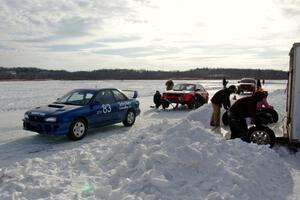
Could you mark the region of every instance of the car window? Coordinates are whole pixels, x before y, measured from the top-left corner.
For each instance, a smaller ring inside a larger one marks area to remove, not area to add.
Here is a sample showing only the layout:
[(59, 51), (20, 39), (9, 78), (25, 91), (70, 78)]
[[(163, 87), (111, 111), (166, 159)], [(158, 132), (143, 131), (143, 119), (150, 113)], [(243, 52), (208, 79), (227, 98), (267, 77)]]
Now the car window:
[(239, 82), (244, 83), (251, 83), (256, 84), (256, 81), (252, 79), (243, 79)]
[(115, 99), (111, 91), (109, 90), (101, 90), (103, 91), (99, 91), (94, 100), (96, 102), (104, 104), (113, 103), (115, 102)]
[(196, 90), (205, 91), (204, 87), (202, 85), (198, 84), (196, 86)]
[(129, 99), (123, 94), (119, 91), (117, 90), (112, 90), (112, 92), (117, 102), (118, 101), (125, 101)]
[(55, 103), (69, 104), (74, 105), (84, 105), (88, 103), (92, 98), (94, 94), (89, 92), (81, 91), (71, 91), (71, 92), (62, 97), (57, 101)]
[(195, 85), (193, 84), (178, 84), (174, 86), (173, 89), (173, 90), (180, 91), (185, 90), (189, 91), (193, 91), (195, 87)]

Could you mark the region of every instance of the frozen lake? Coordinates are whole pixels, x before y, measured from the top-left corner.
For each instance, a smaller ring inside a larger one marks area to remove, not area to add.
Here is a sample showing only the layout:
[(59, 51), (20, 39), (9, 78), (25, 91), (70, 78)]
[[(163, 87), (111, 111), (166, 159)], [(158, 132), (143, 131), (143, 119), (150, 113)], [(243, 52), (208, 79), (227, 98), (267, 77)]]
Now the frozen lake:
[[(286, 199), (293, 200), (299, 197), (300, 172), (299, 153), (291, 154), (283, 147), (278, 146), (271, 150), (265, 147), (249, 144), (236, 140), (229, 141), (224, 139), (218, 131), (210, 129), (209, 122), (211, 111), (211, 105), (205, 105), (196, 110), (181, 109), (177, 110), (169, 109), (164, 111), (150, 108), (153, 104), (152, 99), (156, 90), (163, 92), (165, 88), (165, 80), (109, 80), (107, 81), (30, 81), (0, 82), (0, 187), (0, 199), (108, 199), (112, 200), (127, 199), (224, 199)], [(84, 140), (72, 142), (63, 136), (58, 137), (44, 136), (22, 130), (22, 120), (24, 112), (28, 109), (41, 105), (49, 104), (72, 89), (81, 88), (102, 88), (111, 87), (122, 89), (138, 90), (141, 112), (132, 128), (123, 127), (121, 124), (90, 130)], [(269, 92), (268, 102), (279, 112), (279, 122), (270, 126), (277, 136), (281, 136), (282, 120), (285, 116), (286, 80), (267, 80), (263, 88)], [(184, 82), (200, 82), (209, 92), (210, 98), (218, 90), (222, 88), (222, 80), (174, 80), (175, 83)], [(231, 80), (228, 85), (237, 84), (237, 80)], [(224, 131), (228, 131), (228, 127), (220, 127)], [(260, 185), (270, 185), (266, 188), (260, 187)], [(85, 188), (93, 188), (88, 193)]]

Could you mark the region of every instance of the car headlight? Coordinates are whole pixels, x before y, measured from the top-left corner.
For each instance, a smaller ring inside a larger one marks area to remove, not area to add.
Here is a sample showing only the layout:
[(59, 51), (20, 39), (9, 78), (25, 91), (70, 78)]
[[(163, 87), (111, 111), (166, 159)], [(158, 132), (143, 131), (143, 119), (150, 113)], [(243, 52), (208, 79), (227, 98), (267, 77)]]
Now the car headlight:
[(25, 113), (24, 115), (24, 119), (29, 119), (29, 115)]
[(55, 117), (49, 117), (44, 119), (46, 120), (44, 121), (49, 122), (56, 122), (57, 118)]

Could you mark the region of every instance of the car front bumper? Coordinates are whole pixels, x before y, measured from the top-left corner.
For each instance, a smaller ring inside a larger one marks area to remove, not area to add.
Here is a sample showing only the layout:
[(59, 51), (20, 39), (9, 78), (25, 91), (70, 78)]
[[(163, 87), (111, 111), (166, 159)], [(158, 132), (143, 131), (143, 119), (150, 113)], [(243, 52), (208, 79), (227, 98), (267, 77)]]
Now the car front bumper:
[(68, 133), (69, 129), (69, 123), (62, 123), (54, 122), (56, 123), (48, 122), (39, 122), (23, 119), (23, 128), (24, 130), (36, 132), (40, 134), (57, 135), (64, 135)]
[(255, 87), (253, 86), (240, 86), (239, 85), (238, 90), (243, 91), (255, 91)]

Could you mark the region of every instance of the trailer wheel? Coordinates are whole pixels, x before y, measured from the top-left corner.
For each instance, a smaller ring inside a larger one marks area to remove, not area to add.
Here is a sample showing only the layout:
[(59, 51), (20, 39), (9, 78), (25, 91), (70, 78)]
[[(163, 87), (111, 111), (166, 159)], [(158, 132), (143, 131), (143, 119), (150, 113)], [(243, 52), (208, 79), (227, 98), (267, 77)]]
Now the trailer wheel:
[(222, 121), (225, 126), (228, 126), (229, 124), (228, 115), (227, 111), (223, 113), (222, 117)]
[(273, 131), (269, 128), (265, 126), (261, 126), (257, 127), (258, 126), (252, 126), (248, 131), (248, 140), (253, 143), (255, 143), (259, 145), (269, 145), (270, 149), (271, 148), (274, 146), (275, 142), (275, 135)]

